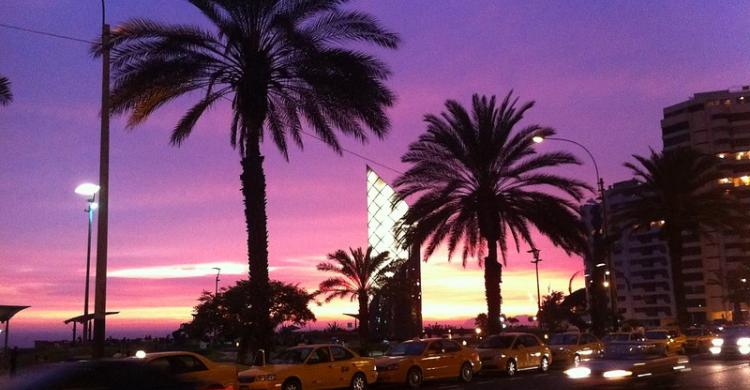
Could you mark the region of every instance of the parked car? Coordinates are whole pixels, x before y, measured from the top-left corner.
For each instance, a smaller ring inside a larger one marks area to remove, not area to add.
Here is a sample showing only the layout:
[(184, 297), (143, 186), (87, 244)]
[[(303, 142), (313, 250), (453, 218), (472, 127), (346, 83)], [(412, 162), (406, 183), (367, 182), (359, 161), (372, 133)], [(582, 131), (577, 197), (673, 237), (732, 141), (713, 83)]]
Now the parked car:
[(134, 358), (141, 360), (147, 365), (161, 369), (179, 378), (190, 381), (199, 381), (212, 384), (212, 388), (232, 390), (236, 382), (238, 368), (233, 364), (227, 364), (217, 363), (201, 355), (189, 352), (175, 351), (170, 352), (163, 352), (139, 354)]
[(377, 374), (373, 358), (361, 357), (347, 348), (340, 345), (328, 344), (294, 346), (283, 351), (272, 358), (238, 374), (238, 384), (239, 390), (252, 390), (257, 389), (270, 390), (274, 389), (287, 390), (306, 390), (348, 388), (355, 390), (362, 390), (377, 380)]
[(566, 376), (579, 388), (585, 386), (597, 387), (602, 386), (622, 385), (623, 387), (640, 383), (645, 383), (648, 388), (665, 388), (668, 383), (674, 381), (677, 375), (689, 369), (689, 360), (687, 356), (679, 355), (664, 355), (660, 347), (653, 343), (638, 341), (619, 341), (606, 345), (602, 358), (589, 361), (565, 371)]
[(518, 333), (514, 332), (490, 336), (483, 342), (479, 344), (477, 350), (482, 361), (482, 368), (489, 371), (499, 370), (513, 377), (518, 371), (529, 370), (538, 370), (545, 373), (552, 362), (552, 354), (549, 348), (535, 335), (528, 333)]
[(149, 390), (196, 390), (217, 388), (212, 384), (190, 379), (180, 378), (165, 371), (132, 359), (84, 361), (51, 364), (22, 373), (2, 388), (9, 390), (69, 389), (84, 390), (130, 390), (134, 389)]
[(411, 388), (417, 388), (421, 386), (423, 381), (439, 379), (458, 379), (463, 382), (470, 382), (475, 374), (481, 369), (481, 363), (477, 351), (472, 348), (463, 346), (455, 340), (443, 339), (416, 339), (392, 346), (383, 357), (377, 359), (378, 383), (405, 384)]
[(678, 353), (685, 354), (685, 346), (688, 338), (677, 329), (652, 329), (646, 331), (644, 335), (647, 342), (655, 344), (658, 349), (667, 354), (674, 354)]
[(688, 328), (685, 333), (687, 339), (685, 345), (686, 352), (708, 352), (711, 346), (711, 342), (716, 336), (713, 332), (705, 328)]
[(571, 332), (553, 334), (549, 341), (548, 345), (552, 353), (552, 360), (555, 365), (572, 365), (576, 366), (582, 361), (586, 361), (602, 353), (604, 345), (599, 339), (589, 333)]

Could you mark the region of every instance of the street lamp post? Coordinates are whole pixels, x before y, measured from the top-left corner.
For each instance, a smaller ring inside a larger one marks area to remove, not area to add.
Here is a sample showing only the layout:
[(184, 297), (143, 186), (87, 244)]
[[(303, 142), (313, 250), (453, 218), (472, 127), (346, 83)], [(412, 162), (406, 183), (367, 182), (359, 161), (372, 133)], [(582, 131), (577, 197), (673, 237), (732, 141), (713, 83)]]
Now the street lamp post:
[(532, 253), (534, 260), (530, 261), (535, 265), (536, 277), (537, 297), (538, 309), (538, 313), (541, 309), (540, 285), (539, 276), (539, 268), (538, 264), (542, 261), (539, 256), (541, 250), (533, 248), (526, 253)]
[(86, 261), (85, 284), (85, 291), (82, 330), (82, 337), (83, 343), (87, 343), (90, 334), (88, 317), (89, 301), (90, 270), (91, 248), (92, 234), (93, 212), (97, 209), (96, 196), (100, 188), (97, 184), (85, 183), (76, 187), (75, 192), (80, 195), (87, 197), (87, 208), (84, 210), (87, 214), (88, 218), (87, 250)]
[(217, 297), (218, 295), (218, 287), (220, 279), (220, 274), (221, 268), (219, 267), (213, 267), (212, 269), (216, 270), (217, 272), (215, 280), (215, 292), (214, 297)]
[(595, 171), (598, 192), (601, 204), (602, 216), (602, 233), (605, 246), (605, 258), (607, 267), (611, 272), (608, 284), (612, 287), (604, 286), (609, 289), (610, 303), (613, 315), (613, 327), (616, 331), (618, 327), (617, 312), (617, 298), (616, 291), (615, 274), (612, 260), (608, 246), (609, 245), (608, 234), (608, 215), (605, 196), (603, 179), (601, 178), (597, 162), (590, 150), (580, 143), (569, 139), (557, 137), (549, 137), (535, 136), (531, 139), (536, 143), (540, 143), (546, 140), (551, 140), (565, 142), (573, 144), (584, 150), (590, 158), (593, 164)]

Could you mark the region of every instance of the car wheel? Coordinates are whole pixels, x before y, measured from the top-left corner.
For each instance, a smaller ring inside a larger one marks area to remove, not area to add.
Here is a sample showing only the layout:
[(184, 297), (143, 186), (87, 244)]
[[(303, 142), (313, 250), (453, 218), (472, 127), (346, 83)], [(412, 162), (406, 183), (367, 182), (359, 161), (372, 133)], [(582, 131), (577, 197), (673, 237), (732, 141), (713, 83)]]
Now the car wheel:
[(574, 357), (573, 362), (576, 367), (580, 365), (581, 361), (581, 359), (580, 355), (576, 354)]
[(413, 367), (407, 372), (407, 376), (406, 381), (408, 387), (414, 389), (419, 388), (422, 384), (423, 378), (421, 370), (417, 367)]
[(353, 390), (366, 390), (368, 386), (367, 380), (365, 376), (361, 373), (356, 373), (358, 374), (355, 374), (351, 382), (350, 389)]
[(461, 367), (459, 378), (462, 382), (467, 383), (471, 382), (473, 378), (473, 368), (471, 364), (467, 362), (465, 362)]
[(540, 364), (539, 370), (544, 373), (548, 371), (549, 369), (549, 361), (547, 357), (542, 357)]
[(517, 371), (517, 365), (515, 361), (513, 360), (509, 360), (506, 365), (506, 374), (511, 377), (516, 375)]
[(302, 390), (302, 388), (301, 384), (298, 380), (294, 379), (290, 379), (286, 381), (285, 381), (282, 386), (282, 390)]

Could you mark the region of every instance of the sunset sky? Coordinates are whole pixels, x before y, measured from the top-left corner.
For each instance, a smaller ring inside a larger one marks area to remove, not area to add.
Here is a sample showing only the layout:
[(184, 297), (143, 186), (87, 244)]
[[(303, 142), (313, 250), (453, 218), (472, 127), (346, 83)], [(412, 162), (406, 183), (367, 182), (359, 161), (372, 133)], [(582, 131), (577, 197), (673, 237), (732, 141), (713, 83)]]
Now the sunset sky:
[[(404, 170), (400, 157), (423, 130), (422, 115), (439, 112), (448, 97), (468, 104), (472, 92), (503, 95), (512, 89), (524, 100), (537, 100), (525, 121), (555, 127), (560, 135), (587, 145), (595, 155), (607, 184), (629, 178), (622, 164), (633, 154), (661, 148), (659, 121), (662, 108), (686, 99), (695, 92), (739, 87), (748, 81), (750, 38), (747, 3), (663, 2), (610, 2), (386, 1), (354, 1), (351, 7), (371, 12), (386, 26), (402, 35), (403, 44), (398, 51), (374, 51), (394, 70), (390, 84), (399, 97), (390, 113), (394, 127), (388, 137), (363, 145), (345, 139), (345, 147), (398, 170)], [(0, 73), (10, 78), (16, 101), (0, 111), (0, 304), (32, 305), (14, 319), (11, 344), (22, 344), (39, 337), (68, 338), (70, 330), (62, 320), (82, 313), (86, 241), (85, 199), (72, 192), (79, 183), (98, 179), (100, 64), (90, 56), (86, 44), (0, 28)], [(169, 132), (190, 101), (178, 100), (132, 131), (124, 130), (122, 118), (112, 120), (108, 309), (122, 312), (108, 321), (109, 333), (117, 337), (128, 334), (164, 334), (190, 318), (191, 309), (202, 290), (213, 289), (213, 267), (221, 266), (223, 287), (247, 276), (245, 230), (240, 191), (238, 153), (229, 147), (229, 105), (210, 111), (181, 149), (168, 145)], [(323, 277), (314, 267), (333, 250), (366, 245), (365, 161), (350, 154), (340, 156), (308, 137), (304, 151), (293, 150), (287, 164), (270, 144), (265, 147), (268, 182), (271, 277), (313, 289)], [(485, 309), (482, 273), (473, 260), (466, 269), (440, 252), (423, 266), (424, 318), (429, 322), (449, 319), (460, 325)], [(92, 40), (99, 34), (99, 0), (6, 0), (0, 3), (0, 22)], [(209, 28), (204, 19), (186, 3), (175, 0), (109, 0), (108, 19), (113, 26), (131, 17), (149, 17), (168, 22), (197, 23)], [(509, 256), (503, 284), (504, 312), (511, 315), (534, 312), (536, 299), (530, 255), (524, 249)], [(580, 258), (566, 256), (540, 237), (542, 290), (567, 290), (568, 278), (583, 267)], [(594, 172), (585, 155), (569, 144), (549, 142), (538, 146), (545, 150), (564, 149), (578, 155), (587, 164), (565, 172), (594, 184)], [(356, 303), (341, 301), (314, 308), (320, 324), (342, 319), (341, 313), (356, 311)], [(374, 166), (388, 182), (397, 177), (394, 171)]]

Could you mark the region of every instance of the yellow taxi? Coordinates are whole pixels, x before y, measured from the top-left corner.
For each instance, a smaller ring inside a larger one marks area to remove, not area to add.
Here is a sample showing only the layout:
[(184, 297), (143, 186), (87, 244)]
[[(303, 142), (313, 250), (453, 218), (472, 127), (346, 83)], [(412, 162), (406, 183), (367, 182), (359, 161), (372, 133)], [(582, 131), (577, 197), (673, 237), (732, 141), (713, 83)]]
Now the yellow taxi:
[(712, 341), (716, 336), (711, 330), (703, 328), (690, 328), (686, 330), (686, 337), (685, 350), (691, 352), (703, 352), (708, 351), (712, 345)]
[(239, 390), (269, 390), (273, 389), (288, 390), (306, 390), (348, 388), (355, 390), (363, 390), (376, 381), (377, 375), (373, 358), (361, 357), (349, 349), (339, 345), (330, 344), (296, 346), (282, 351), (263, 365), (253, 367), (238, 374), (238, 379)]
[(237, 369), (234, 364), (228, 364), (216, 363), (205, 357), (195, 353), (178, 351), (168, 352), (144, 353), (143, 351), (139, 351), (134, 358), (142, 360), (146, 364), (158, 368), (174, 375), (180, 379), (205, 385), (204, 389), (218, 389), (233, 390), (236, 381)]
[(392, 346), (383, 357), (376, 359), (379, 383), (404, 384), (411, 388), (419, 388), (425, 380), (456, 378), (464, 382), (470, 382), (475, 374), (481, 369), (481, 364), (478, 354), (474, 349), (463, 346), (458, 341), (439, 338), (431, 339), (417, 339), (405, 342)]
[(552, 361), (552, 351), (534, 334), (510, 332), (491, 336), (478, 345), (477, 350), (480, 356), (483, 368), (487, 370), (500, 370), (513, 377), (519, 371), (535, 369), (546, 373)]
[(685, 348), (687, 341), (687, 337), (678, 330), (676, 329), (652, 329), (646, 331), (644, 335), (647, 342), (655, 344), (665, 353), (670, 354), (680, 353), (685, 355)]
[(569, 332), (553, 334), (548, 344), (552, 352), (553, 361), (557, 364), (567, 365), (572, 364), (576, 366), (582, 361), (587, 361), (601, 354), (604, 348), (604, 344), (597, 338), (589, 333)]

